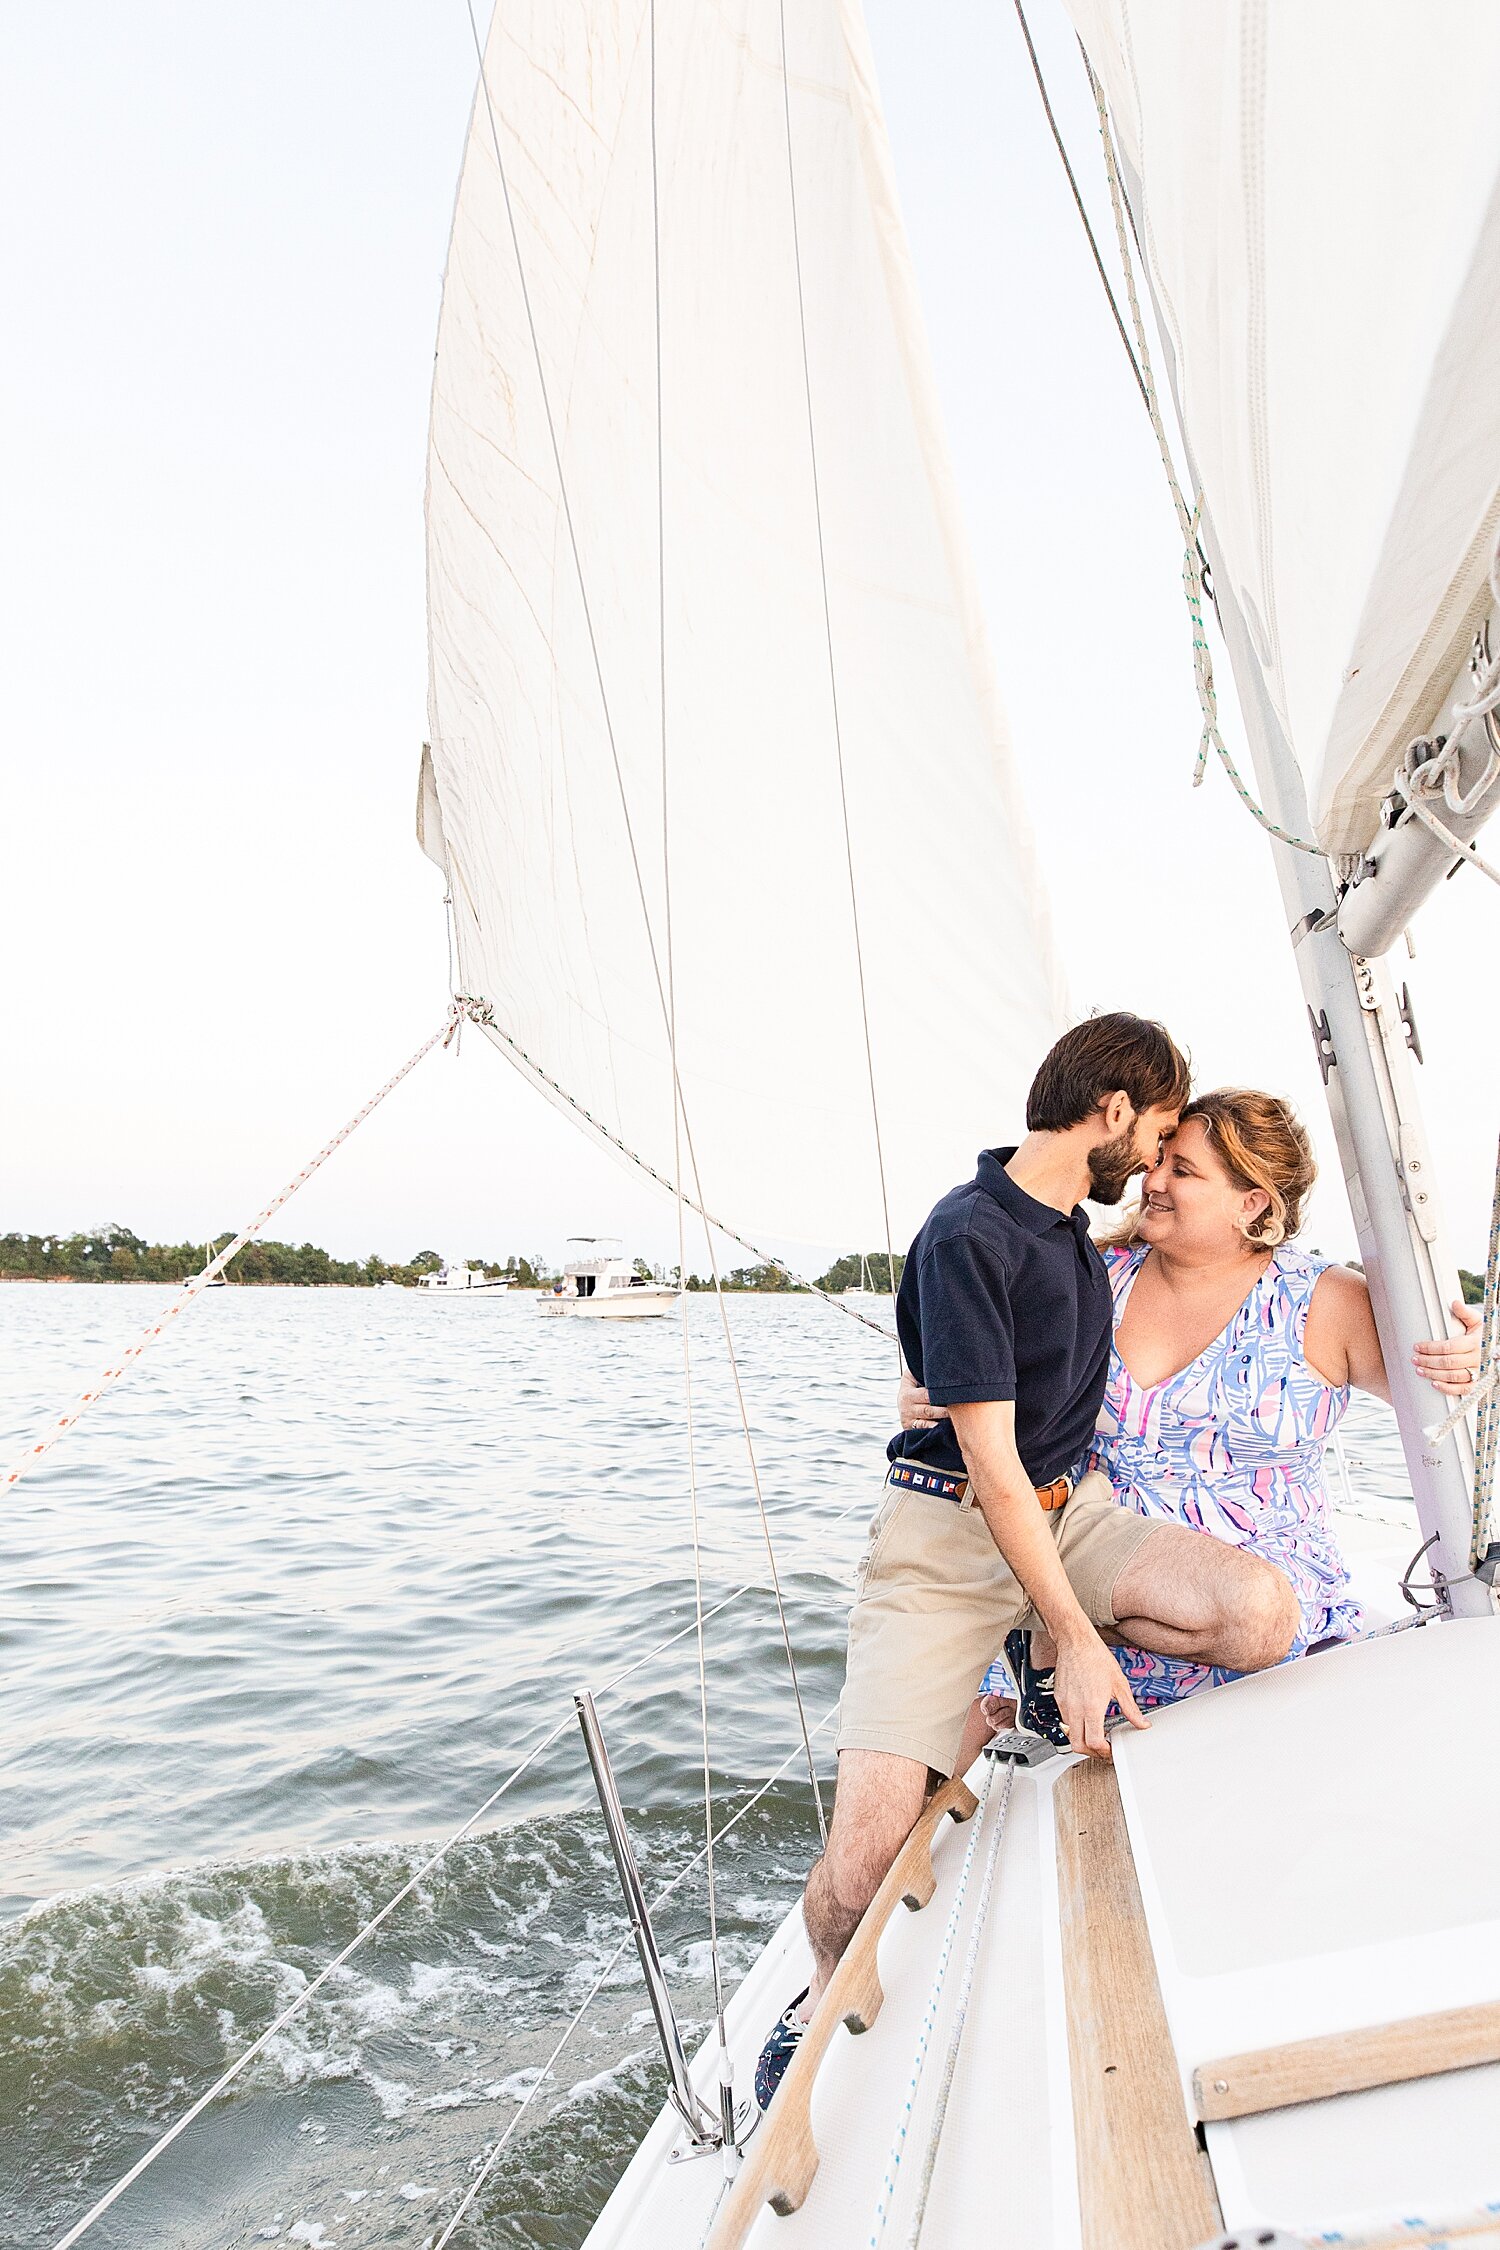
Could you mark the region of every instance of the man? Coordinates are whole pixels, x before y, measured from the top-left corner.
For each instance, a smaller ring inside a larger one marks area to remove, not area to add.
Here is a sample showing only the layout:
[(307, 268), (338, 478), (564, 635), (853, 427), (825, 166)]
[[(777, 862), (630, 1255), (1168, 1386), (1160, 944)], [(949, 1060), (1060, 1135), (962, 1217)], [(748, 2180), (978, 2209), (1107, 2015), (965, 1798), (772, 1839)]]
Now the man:
[(899, 1292), (896, 1318), (904, 1362), (948, 1418), (900, 1433), (887, 1448), (890, 1463), (851, 1613), (835, 1804), (826, 1850), (809, 1876), (803, 1909), (814, 1958), (813, 1982), (777, 2023), (756, 2068), (757, 2099), (767, 2106), (833, 1970), (916, 1820), (931, 1785), (951, 1773), (980, 1676), (1016, 1628), (1043, 1634), (1056, 1650), (1053, 1694), (1072, 1748), (1108, 1760), (1105, 1720), (1112, 1704), (1137, 1728), (1144, 1721), (1101, 1633), (1153, 1650), (1250, 1671), (1279, 1662), (1291, 1645), (1299, 1614), (1289, 1581), (1261, 1558), (1116, 1506), (1104, 1476), (1080, 1476), (1104, 1393), (1111, 1334), (1111, 1291), (1080, 1202), (1119, 1203), (1129, 1180), (1153, 1164), (1189, 1093), (1188, 1065), (1161, 1025), (1119, 1012), (1092, 1018), (1064, 1035), (1046, 1057), (1029, 1091), (1021, 1145), (982, 1152), (976, 1177), (940, 1200), (911, 1246)]

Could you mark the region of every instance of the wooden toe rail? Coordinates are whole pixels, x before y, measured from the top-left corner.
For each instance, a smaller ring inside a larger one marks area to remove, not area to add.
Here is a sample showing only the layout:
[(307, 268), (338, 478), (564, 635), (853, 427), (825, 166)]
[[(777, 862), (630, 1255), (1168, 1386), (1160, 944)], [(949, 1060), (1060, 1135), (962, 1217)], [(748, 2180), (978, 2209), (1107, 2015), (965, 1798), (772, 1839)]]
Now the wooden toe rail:
[(820, 2001), (710, 2235), (707, 2250), (740, 2250), (766, 2202), (782, 2217), (799, 2210), (816, 2176), (819, 2159), (811, 2128), (811, 2102), (818, 2071), (840, 2023), (855, 2033), (866, 2031), (876, 2019), (884, 1999), (877, 1966), (878, 1941), (899, 1902), (915, 1911), (928, 1903), (936, 1888), (931, 1845), (944, 1816), (966, 1821), (975, 1812), (977, 1800), (960, 1779), (946, 1783), (929, 1801), (863, 1918)]

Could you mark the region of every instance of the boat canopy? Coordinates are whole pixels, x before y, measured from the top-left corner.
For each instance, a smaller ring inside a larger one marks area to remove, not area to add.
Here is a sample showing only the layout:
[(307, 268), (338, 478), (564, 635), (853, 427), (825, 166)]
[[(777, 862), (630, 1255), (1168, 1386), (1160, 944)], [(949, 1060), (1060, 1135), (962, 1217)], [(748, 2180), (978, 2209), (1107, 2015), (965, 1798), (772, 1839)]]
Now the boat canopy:
[(1484, 0), (1372, 11), (1359, 0), (1251, 0), (1207, 9), (1196, 0), (1066, 0), (1110, 107), (1206, 517), (1278, 719), (1303, 768), (1319, 841), (1328, 852), (1362, 852), (1407, 743), (1434, 723), (1490, 603), (1486, 575), (1500, 522), (1500, 138), (1494, 127), (1500, 72), (1500, 10)]
[[(664, 835), (670, 856), (671, 950), (681, 1084), (703, 1202), (731, 1225), (816, 1244), (882, 1241), (883, 1219), (869, 1080), (875, 1078), (893, 1234), (899, 1245), (981, 1146), (1020, 1135), (1025, 1084), (1065, 1017), (1064, 992), (953, 491), (861, 14), (853, 0), (803, 0), (786, 11), (787, 91), (778, 0), (659, 12), (655, 69), (660, 228), (654, 229), (647, 0), (498, 0), (466, 149), (444, 288), (432, 406), (428, 501), (431, 750), (420, 797), (425, 846), (448, 873), (462, 989), (493, 1007), (495, 1037), (537, 1084), (671, 1179), (674, 1173)], [(848, 864), (859, 911), (868, 1061)], [(661, 449), (658, 492), (658, 249)]]

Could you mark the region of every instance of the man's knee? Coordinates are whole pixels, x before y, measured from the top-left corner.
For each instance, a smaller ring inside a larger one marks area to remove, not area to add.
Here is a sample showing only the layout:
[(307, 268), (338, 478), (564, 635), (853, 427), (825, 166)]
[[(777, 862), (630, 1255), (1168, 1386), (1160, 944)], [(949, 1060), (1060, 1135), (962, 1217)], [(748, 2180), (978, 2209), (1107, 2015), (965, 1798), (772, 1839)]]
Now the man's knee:
[(1277, 1665), (1288, 1655), (1300, 1626), (1300, 1609), (1294, 1590), (1283, 1572), (1263, 1558), (1247, 1555), (1244, 1559), (1255, 1567), (1237, 1575), (1230, 1599), (1226, 1602), (1223, 1619), (1225, 1633), (1235, 1644), (1234, 1668), (1248, 1672)]
[(879, 1753), (850, 1751), (841, 1755), (838, 1785), (826, 1849), (809, 1879), (825, 1887), (842, 1909), (862, 1914), (899, 1853), (920, 1812), (928, 1788), (928, 1773), (911, 1761)]

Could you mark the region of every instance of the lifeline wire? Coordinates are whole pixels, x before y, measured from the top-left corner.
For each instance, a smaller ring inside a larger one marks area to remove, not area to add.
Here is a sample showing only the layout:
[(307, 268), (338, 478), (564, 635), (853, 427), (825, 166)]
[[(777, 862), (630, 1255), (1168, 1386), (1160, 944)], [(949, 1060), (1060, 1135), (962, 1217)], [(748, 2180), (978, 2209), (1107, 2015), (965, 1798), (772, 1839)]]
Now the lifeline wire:
[[(596, 680), (645, 935), (664, 1026), (671, 1042), (671, 1009), (644, 882), (640, 856), (609, 703), (546, 376), (530, 298), (494, 104), (472, 0), (465, 0), (516, 268), (574, 568), (591, 649)], [(788, 1670), (806, 1750), (809, 1777), (822, 1829), (823, 1811), (790, 1634), (773, 1553), (772, 1572)], [(673, 1049), (671, 1060), (675, 1117), (679, 1115), (700, 1212), (703, 1208), (703, 1190), (689, 1114)], [(742, 1404), (742, 1424), (763, 1532), (770, 1551), (771, 1537), (748, 1420)], [(740, 1388), (734, 1346), (720, 1288), (717, 1261), (710, 1242), (714, 1284), (738, 1395)]]
[[(657, 25), (655, 0), (648, 1), (656, 452), (658, 647), (663, 890), (667, 1001), (679, 1291), (686, 1278), (685, 1211), (682, 1189), (682, 1107), (678, 1052), (669, 808), (670, 799), (667, 709), (666, 582), (663, 428), (661, 249), (657, 117)], [(700, 1513), (697, 1472), (690, 1319), (684, 1302), (680, 1312), (689, 1511), (692, 1546), (710, 1965), (721, 2063), (720, 2081), (730, 2089), (724, 2113), (732, 2117), (733, 2089), (724, 2018), (724, 1993), (719, 1943)], [(733, 2161), (726, 2143), (725, 2162)]]
[(10, 1490), (126, 1371), (276, 1213), (439, 1043), (448, 1044), (463, 1018), (464, 1002), (454, 1001), (444, 1022), (266, 1206), (260, 1213), (191, 1279), (162, 1313), (74, 1405), (47, 1429), (0, 1481), (0, 1491)]
[(789, 197), (814, 518), (816, 533), (833, 733), (849, 891), (854, 950), (887, 1260), (887, 1281), (893, 1304), (896, 1291), (892, 1230), (869, 1013), (858, 894), (850, 824), (838, 681), (828, 580), (807, 333), (787, 60), (785, 0), (779, 0), (780, 53)]
[[(237, 2077), (308, 2003), (335, 1972), (382, 1926), (392, 1913), (575, 1722), (571, 1712), (537, 1740), (514, 1769), (467, 1819), (435, 1849), (416, 1871), (293, 1998), (274, 2020), (53, 2246), (53, 2250), (68, 2250)], [(596, 1693), (600, 1701), (693, 1628), (692, 1623), (617, 1671)], [(720, 1836), (728, 1833), (803, 1753), (800, 1742), (749, 1802), (725, 1824)], [(656, 1900), (659, 1905), (699, 1862), (695, 1857)], [(752, 1588), (745, 1584), (705, 1614), (712, 1616)], [(837, 1704), (811, 1730), (811, 1739), (823, 1730), (837, 1711)], [(583, 2007), (589, 2005), (600, 1987), (596, 1985)], [(835, 1522), (854, 1511), (851, 1506)]]
[[(569, 2023), (499, 2139), (488, 2152), (471, 2184), (429, 2250), (443, 2250), (486, 2182), (514, 2134), (523, 2115), (549, 2077), (551, 2069), (573, 2037), (631, 1941), (629, 1934), (623, 1938)], [(719, 1831), (720, 1842), (760, 1801), (800, 1755), (800, 1744)], [(649, 1903), (653, 1915), (705, 1858), (706, 1846)], [(830, 1723), (838, 1708), (837, 1703), (812, 1728), (814, 1738)]]

